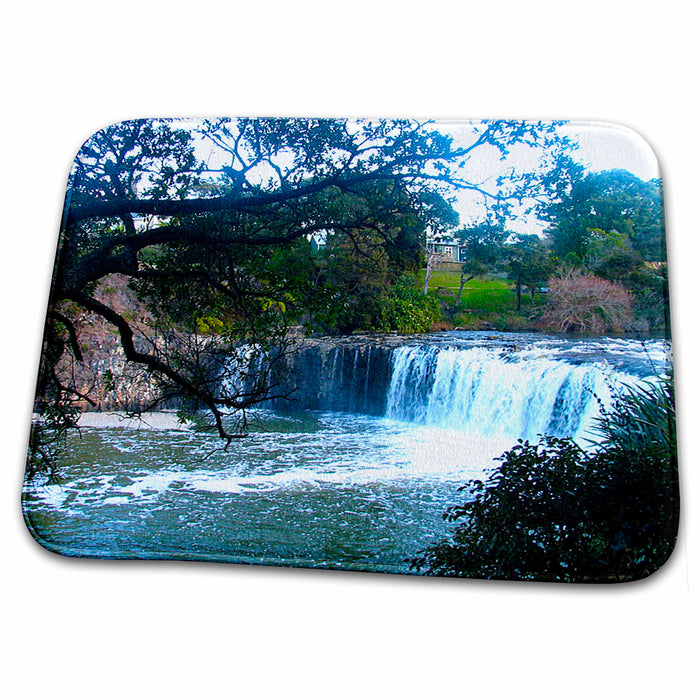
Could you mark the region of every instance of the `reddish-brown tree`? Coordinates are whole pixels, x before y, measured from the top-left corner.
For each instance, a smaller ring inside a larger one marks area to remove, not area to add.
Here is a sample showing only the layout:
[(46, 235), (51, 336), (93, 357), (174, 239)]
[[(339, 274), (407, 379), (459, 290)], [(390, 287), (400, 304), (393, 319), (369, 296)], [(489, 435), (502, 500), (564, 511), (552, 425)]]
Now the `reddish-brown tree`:
[(542, 317), (545, 326), (553, 330), (564, 332), (600, 333), (607, 332), (621, 332), (631, 325), (633, 296), (619, 284), (576, 270), (550, 280), (548, 284), (550, 289), (549, 302)]

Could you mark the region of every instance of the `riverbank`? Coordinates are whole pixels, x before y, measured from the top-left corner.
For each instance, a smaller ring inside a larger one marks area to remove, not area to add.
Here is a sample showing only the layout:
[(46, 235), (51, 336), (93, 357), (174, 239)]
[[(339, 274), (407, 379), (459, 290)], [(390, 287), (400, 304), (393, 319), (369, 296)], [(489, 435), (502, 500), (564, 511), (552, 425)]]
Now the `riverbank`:
[(129, 415), (113, 411), (85, 412), (80, 415), (77, 424), (78, 428), (123, 428), (131, 430), (180, 431), (188, 431), (194, 425), (189, 421), (182, 422), (175, 411), (157, 411), (144, 413), (139, 416)]

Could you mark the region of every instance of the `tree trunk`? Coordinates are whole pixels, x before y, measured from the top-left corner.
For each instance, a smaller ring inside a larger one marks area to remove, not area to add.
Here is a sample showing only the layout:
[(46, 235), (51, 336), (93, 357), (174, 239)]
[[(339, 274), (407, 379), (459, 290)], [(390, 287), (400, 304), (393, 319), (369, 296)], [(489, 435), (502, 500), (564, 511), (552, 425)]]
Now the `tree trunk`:
[(522, 303), (522, 284), (520, 280), (516, 280), (516, 285), (517, 311), (521, 311)]
[(429, 286), (429, 280), (430, 280), (435, 262), (440, 260), (442, 256), (440, 254), (433, 252), (428, 252), (426, 258), (426, 268), (423, 291), (423, 295), (427, 295)]
[(467, 278), (463, 272), (460, 278), (460, 285), (459, 290), (454, 303), (454, 307), (456, 310), (459, 306), (464, 287), (466, 283), (474, 279), (475, 275), (472, 275)]

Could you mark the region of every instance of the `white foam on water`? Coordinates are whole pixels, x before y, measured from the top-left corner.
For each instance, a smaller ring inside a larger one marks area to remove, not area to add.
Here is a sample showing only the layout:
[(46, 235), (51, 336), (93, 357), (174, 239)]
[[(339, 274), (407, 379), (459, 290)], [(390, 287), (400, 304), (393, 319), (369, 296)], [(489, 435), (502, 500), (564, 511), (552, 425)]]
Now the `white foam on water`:
[(60, 485), (54, 484), (36, 485), (30, 484), (25, 487), (25, 493), (32, 496), (38, 500), (44, 505), (54, 508), (61, 508), (65, 502), (66, 498), (70, 495), (70, 491)]
[(476, 433), (467, 433), (461, 430), (420, 426), (397, 437), (410, 463), (410, 473), (416, 476), (429, 475), (465, 479), (475, 478), (495, 466), (494, 459), (513, 446), (513, 439), (506, 435), (498, 434), (487, 436)]
[[(330, 429), (310, 434), (288, 433), (271, 433), (252, 435), (249, 440), (237, 443), (227, 452), (219, 452), (199, 468), (192, 468), (192, 462), (174, 463), (143, 474), (143, 464), (137, 461), (138, 466), (123, 465), (110, 473), (76, 479), (66, 483), (61, 492), (62, 498), (72, 494), (68, 510), (78, 509), (97, 498), (103, 503), (113, 505), (155, 502), (170, 490), (236, 494), (240, 495), (318, 485), (352, 486), (379, 483), (404, 482), (411, 479), (435, 479), (462, 482), (479, 475), (492, 466), (493, 458), (511, 445), (513, 441), (502, 435), (488, 437), (466, 434), (462, 431), (429, 426), (408, 425), (387, 419), (341, 414), (322, 414), (322, 420)], [(157, 438), (142, 436), (143, 448), (149, 449)], [(109, 444), (113, 446), (114, 436), (110, 436)], [(183, 452), (180, 456), (184, 460), (189, 455)]]

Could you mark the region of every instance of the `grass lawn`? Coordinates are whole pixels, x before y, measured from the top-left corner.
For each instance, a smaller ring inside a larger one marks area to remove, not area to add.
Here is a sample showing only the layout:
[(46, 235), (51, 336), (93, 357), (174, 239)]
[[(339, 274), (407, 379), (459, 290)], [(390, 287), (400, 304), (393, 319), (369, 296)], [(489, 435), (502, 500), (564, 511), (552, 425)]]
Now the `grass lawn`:
[[(543, 295), (536, 295), (534, 305), (528, 294), (523, 294), (521, 312), (516, 311), (516, 300), (513, 282), (502, 278), (475, 278), (465, 285), (458, 311), (452, 320), (457, 326), (477, 328), (486, 326), (505, 329), (510, 328), (516, 329), (530, 325), (528, 321), (532, 308), (539, 306), (547, 301)], [(454, 300), (459, 289), (460, 275), (459, 271), (451, 271), (439, 270), (432, 273), (428, 289), (435, 293), (450, 310), (454, 304)], [(422, 274), (416, 279), (422, 284)]]
[[(511, 283), (501, 278), (477, 278), (470, 281), (465, 285), (462, 295), (460, 309), (469, 310), (500, 313), (512, 311), (515, 306), (515, 295)], [(459, 271), (434, 271), (429, 282), (429, 290), (436, 293), (440, 299), (448, 304), (452, 305), (459, 289), (460, 275)]]

